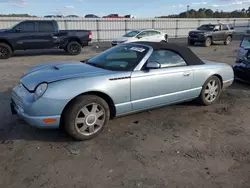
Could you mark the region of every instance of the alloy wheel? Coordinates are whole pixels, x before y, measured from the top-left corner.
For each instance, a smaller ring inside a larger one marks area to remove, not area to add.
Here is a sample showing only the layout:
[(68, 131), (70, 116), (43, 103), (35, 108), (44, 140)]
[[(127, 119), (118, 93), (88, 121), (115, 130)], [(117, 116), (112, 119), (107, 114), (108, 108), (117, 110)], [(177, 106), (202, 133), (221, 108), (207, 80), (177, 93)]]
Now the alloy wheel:
[(103, 126), (105, 122), (105, 111), (103, 107), (99, 104), (95, 103), (91, 103), (84, 106), (78, 113), (75, 119), (75, 127), (77, 131), (81, 134), (85, 136), (90, 136), (98, 132)]

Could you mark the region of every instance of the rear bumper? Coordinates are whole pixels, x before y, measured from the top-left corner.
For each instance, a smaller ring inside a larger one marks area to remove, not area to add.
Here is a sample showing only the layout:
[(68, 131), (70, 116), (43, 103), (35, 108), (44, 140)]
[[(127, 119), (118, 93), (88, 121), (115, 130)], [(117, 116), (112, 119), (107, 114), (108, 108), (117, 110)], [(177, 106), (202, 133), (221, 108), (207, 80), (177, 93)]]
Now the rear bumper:
[(224, 89), (232, 85), (234, 80), (235, 79), (231, 79), (231, 80), (224, 81), (223, 84), (223, 89)]
[[(34, 127), (45, 129), (52, 129), (59, 128), (60, 122), (60, 115), (56, 116), (30, 116), (24, 113), (24, 111), (21, 107), (17, 106), (13, 100), (11, 100), (10, 106), (12, 114), (16, 114), (22, 119), (30, 125)], [(55, 122), (49, 123), (44, 123), (44, 121), (42, 121), (46, 119), (55, 119)]]

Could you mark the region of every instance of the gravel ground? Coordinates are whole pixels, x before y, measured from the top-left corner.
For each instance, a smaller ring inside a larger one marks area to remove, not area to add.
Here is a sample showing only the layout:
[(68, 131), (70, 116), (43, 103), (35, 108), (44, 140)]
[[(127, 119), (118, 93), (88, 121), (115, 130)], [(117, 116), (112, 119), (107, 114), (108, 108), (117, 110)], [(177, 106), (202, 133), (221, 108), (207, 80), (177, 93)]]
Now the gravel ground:
[[(120, 118), (111, 121), (104, 132), (94, 139), (84, 142), (75, 142), (63, 132), (58, 130), (39, 130), (29, 126), (17, 117), (11, 115), (9, 105), (11, 89), (18, 81), (27, 68), (41, 62), (80, 60), (85, 59), (104, 49), (107, 44), (100, 44), (100, 48), (86, 47), (79, 56), (69, 56), (60, 51), (48, 51), (18, 52), (11, 59), (0, 62), (0, 188), (29, 188), (46, 187), (51, 188), (55, 187), (64, 188), (111, 188), (124, 187), (128, 188), (139, 187), (146, 188), (150, 187), (187, 188), (195, 187), (200, 188), (241, 188), (250, 187), (250, 96), (250, 85), (235, 83), (223, 93), (217, 104), (208, 107), (200, 106), (193, 102), (165, 107)], [(218, 44), (208, 48), (197, 46), (191, 48), (199, 57), (204, 59), (225, 62), (231, 65), (235, 58), (235, 51), (240, 41), (235, 41), (228, 46)]]

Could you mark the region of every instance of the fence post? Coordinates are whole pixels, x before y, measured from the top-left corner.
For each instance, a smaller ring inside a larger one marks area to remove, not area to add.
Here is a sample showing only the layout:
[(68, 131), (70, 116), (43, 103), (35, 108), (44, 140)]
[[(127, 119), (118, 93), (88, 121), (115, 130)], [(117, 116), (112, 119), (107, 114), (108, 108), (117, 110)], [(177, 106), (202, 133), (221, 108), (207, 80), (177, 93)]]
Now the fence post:
[(127, 19), (125, 19), (125, 33), (127, 33), (128, 28), (127, 23)]
[(178, 29), (179, 23), (178, 25), (179, 20), (176, 20), (176, 24), (175, 33), (175, 40), (178, 36)]
[(100, 39), (100, 35), (99, 30), (100, 32), (99, 25), (99, 21), (100, 20), (96, 19), (96, 23), (97, 33), (97, 41), (98, 43)]
[(67, 20), (64, 20), (64, 25), (66, 31), (68, 28)]
[(233, 24), (234, 29), (236, 24), (236, 19), (234, 19)]
[(156, 20), (152, 19), (152, 29), (155, 29), (155, 21)]
[(201, 20), (198, 20), (198, 27), (200, 27)]
[(248, 29), (250, 26), (250, 19), (248, 19)]

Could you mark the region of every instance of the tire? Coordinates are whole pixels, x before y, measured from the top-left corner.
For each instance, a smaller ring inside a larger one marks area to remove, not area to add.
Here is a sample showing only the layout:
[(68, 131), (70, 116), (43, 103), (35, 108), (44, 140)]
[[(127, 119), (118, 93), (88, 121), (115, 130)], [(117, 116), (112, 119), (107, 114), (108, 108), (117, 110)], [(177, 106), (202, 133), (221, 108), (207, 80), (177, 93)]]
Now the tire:
[(73, 41), (69, 42), (66, 48), (66, 51), (71, 55), (77, 55), (81, 53), (82, 46), (77, 42), (76, 41)]
[(211, 45), (213, 42), (211, 37), (207, 37), (204, 42), (204, 46), (207, 47), (211, 46)]
[(6, 59), (10, 58), (13, 52), (12, 49), (8, 44), (4, 43), (0, 43), (0, 59)]
[[(69, 104), (71, 105), (68, 106), (63, 114), (63, 124), (65, 129), (68, 134), (76, 140), (81, 141), (90, 139), (97, 136), (104, 128), (110, 118), (110, 111), (109, 106), (105, 100), (97, 96), (93, 95), (83, 95), (78, 97)], [(79, 123), (76, 122), (78, 121)]]
[[(221, 92), (222, 84), (219, 78), (215, 76), (211, 76), (204, 84), (202, 88), (201, 94), (200, 95), (198, 99), (198, 100), (202, 105), (206, 105), (207, 106), (213, 104), (217, 101), (220, 96)], [(213, 85), (213, 83), (215, 83), (214, 87)], [(214, 88), (211, 88), (212, 85), (213, 87)], [(209, 88), (210, 88), (212, 89), (210, 90)], [(212, 95), (212, 99), (211, 97)], [(210, 101), (209, 99), (210, 97)]]
[(231, 43), (232, 39), (232, 37), (231, 36), (227, 36), (226, 40), (224, 42), (225, 45), (229, 45)]
[(196, 42), (192, 40), (188, 40), (188, 44), (190, 45), (194, 45), (195, 43)]

